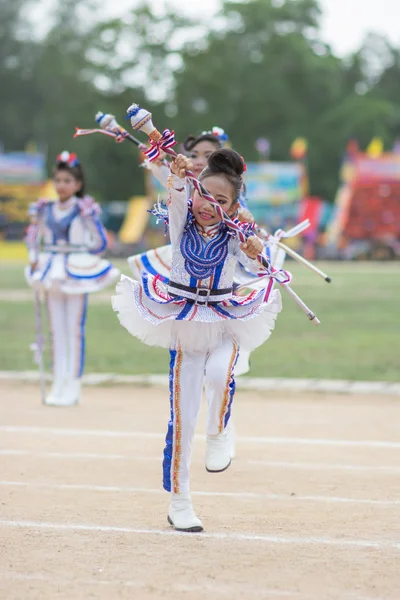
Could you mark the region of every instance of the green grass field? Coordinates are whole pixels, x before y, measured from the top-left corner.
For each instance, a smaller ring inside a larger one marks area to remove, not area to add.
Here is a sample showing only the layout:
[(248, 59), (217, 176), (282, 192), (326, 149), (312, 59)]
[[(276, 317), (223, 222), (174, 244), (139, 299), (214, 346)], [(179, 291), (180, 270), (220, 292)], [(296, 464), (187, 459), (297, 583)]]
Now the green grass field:
[[(399, 317), (400, 267), (399, 263), (327, 263), (322, 266), (332, 275), (333, 283), (327, 284), (304, 268), (290, 262), (286, 267), (294, 273), (293, 287), (321, 320), (321, 326), (314, 327), (283, 291), (284, 310), (278, 318), (276, 328), (269, 341), (252, 355), (250, 375), (256, 377), (285, 377), (400, 381), (400, 321)], [(127, 374), (166, 373), (168, 368), (168, 353), (161, 349), (149, 348), (132, 337), (122, 328), (108, 303), (100, 304), (96, 303), (89, 308), (86, 372), (110, 372)], [(0, 370), (30, 370), (35, 368), (29, 346), (35, 337), (34, 306), (30, 301), (1, 300), (0, 305)], [(9, 264), (0, 268), (0, 292), (27, 289), (23, 276), (23, 265)], [(117, 262), (127, 273), (126, 262)]]

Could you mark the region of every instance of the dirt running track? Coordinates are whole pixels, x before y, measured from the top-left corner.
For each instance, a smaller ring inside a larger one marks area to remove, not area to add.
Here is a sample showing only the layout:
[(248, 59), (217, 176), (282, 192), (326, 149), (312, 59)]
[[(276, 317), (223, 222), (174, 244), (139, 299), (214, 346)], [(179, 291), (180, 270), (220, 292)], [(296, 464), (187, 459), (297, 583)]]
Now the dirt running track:
[(0, 600), (88, 600), (206, 599), (371, 600), (399, 600), (400, 594), (400, 400), (380, 397), (239, 393), (236, 398), (237, 457), (226, 474), (207, 474), (204, 468), (204, 413), (195, 440), (192, 487), (195, 507), (205, 526), (204, 534), (176, 534), (166, 523), (168, 495), (161, 490), (160, 460), (168, 415), (168, 393), (163, 389), (123, 387), (87, 388), (80, 408), (65, 409), (41, 407), (37, 387), (7, 383), (0, 388)]

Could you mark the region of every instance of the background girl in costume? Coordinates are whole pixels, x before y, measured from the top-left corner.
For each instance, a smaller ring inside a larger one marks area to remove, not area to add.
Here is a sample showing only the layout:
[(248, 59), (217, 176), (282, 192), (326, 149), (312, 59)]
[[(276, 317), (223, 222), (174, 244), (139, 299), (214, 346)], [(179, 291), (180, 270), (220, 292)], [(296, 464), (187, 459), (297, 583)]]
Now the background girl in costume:
[[(201, 531), (203, 526), (193, 511), (189, 490), (189, 471), (192, 441), (201, 401), (203, 380), (206, 386), (208, 402), (206, 468), (209, 472), (221, 472), (230, 466), (231, 457), (226, 428), (229, 421), (235, 388), (234, 369), (241, 348), (250, 351), (268, 339), (281, 308), (280, 293), (272, 290), (273, 280), (267, 280), (267, 287), (240, 297), (234, 295), (232, 289), (235, 268), (238, 260), (256, 275), (263, 271), (257, 257), (264, 245), (255, 235), (242, 244), (218, 217), (212, 204), (195, 190), (192, 203), (188, 206), (185, 173), (191, 166), (189, 158), (179, 155), (172, 163), (169, 179), (168, 217), (172, 254), (171, 271), (168, 286), (158, 277), (142, 271), (142, 284), (123, 276), (117, 287), (117, 294), (113, 299), (113, 306), (121, 323), (129, 332), (149, 345), (155, 345), (170, 348), (170, 389), (171, 415), (164, 454), (164, 488), (172, 493), (168, 519), (176, 529), (186, 531)], [(224, 210), (232, 216), (236, 213), (244, 168), (243, 160), (236, 152), (222, 148), (211, 155), (206, 169), (201, 172), (200, 179)]]
[(25, 271), (27, 282), (37, 291), (45, 291), (51, 332), (52, 350), (53, 384), (50, 393), (45, 402), (49, 405), (72, 405), (78, 402), (85, 359), (85, 329), (88, 293), (99, 291), (115, 281), (120, 272), (108, 261), (99, 256), (107, 247), (106, 233), (99, 217), (101, 210), (91, 197), (84, 195), (84, 176), (82, 168), (76, 155), (65, 151), (57, 157), (53, 180), (58, 197), (57, 201), (40, 200), (30, 207), (31, 224), (28, 229), (27, 240), (30, 264)]

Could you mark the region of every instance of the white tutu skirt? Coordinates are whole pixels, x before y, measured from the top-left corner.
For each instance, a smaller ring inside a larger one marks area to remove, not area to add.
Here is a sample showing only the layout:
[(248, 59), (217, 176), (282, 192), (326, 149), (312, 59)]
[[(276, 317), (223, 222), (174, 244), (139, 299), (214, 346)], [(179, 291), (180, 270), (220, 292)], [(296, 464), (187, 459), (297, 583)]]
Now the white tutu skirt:
[(120, 271), (112, 265), (109, 261), (95, 255), (83, 253), (65, 255), (59, 254), (40, 253), (37, 269), (32, 273), (30, 267), (25, 268), (25, 278), (31, 287), (45, 291), (54, 291), (69, 294), (81, 294), (97, 292), (114, 283), (120, 275)]
[(160, 277), (153, 277), (147, 273), (142, 273), (142, 284), (122, 275), (112, 299), (113, 310), (117, 312), (121, 325), (127, 329), (132, 336), (136, 337), (148, 345), (174, 349), (180, 348), (184, 351), (199, 353), (206, 353), (213, 350), (220, 345), (223, 340), (229, 337), (235, 340), (241, 348), (249, 352), (261, 345), (268, 339), (274, 327), (277, 316), (282, 309), (280, 292), (272, 289), (272, 281), (266, 289), (253, 291), (245, 297), (234, 296), (229, 300), (210, 306), (202, 306), (169, 296), (166, 286), (162, 282)]
[(250, 368), (250, 351), (241, 348), (239, 354), (234, 370), (235, 376), (243, 375), (249, 372)]

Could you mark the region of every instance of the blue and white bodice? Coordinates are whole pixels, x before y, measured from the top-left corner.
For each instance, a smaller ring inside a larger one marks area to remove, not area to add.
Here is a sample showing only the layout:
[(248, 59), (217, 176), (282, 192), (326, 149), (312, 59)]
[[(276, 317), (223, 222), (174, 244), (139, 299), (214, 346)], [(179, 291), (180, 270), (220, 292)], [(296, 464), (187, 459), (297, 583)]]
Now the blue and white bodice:
[(27, 241), (30, 263), (36, 266), (34, 272), (29, 266), (26, 271), (27, 282), (33, 286), (41, 286), (48, 290), (57, 288), (66, 293), (84, 293), (101, 289), (116, 279), (119, 273), (110, 262), (98, 256), (107, 248), (106, 234), (99, 217), (100, 207), (90, 198), (79, 199), (74, 196), (65, 202), (40, 200), (30, 207), (31, 224), (28, 229)]
[(220, 222), (214, 226), (202, 227), (197, 224), (188, 208), (187, 195), (185, 180), (171, 175), (168, 204), (169, 222), (169, 231), (172, 249), (172, 261), (168, 293), (194, 300), (200, 300), (199, 295), (207, 297), (208, 301), (213, 302), (227, 300), (232, 296), (232, 287), (236, 266), (238, 261), (253, 273), (257, 274), (261, 273), (261, 266), (258, 260), (250, 259), (240, 248), (240, 242), (224, 224)]

